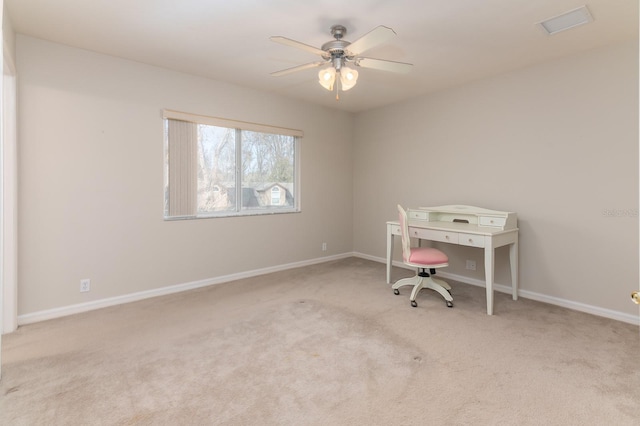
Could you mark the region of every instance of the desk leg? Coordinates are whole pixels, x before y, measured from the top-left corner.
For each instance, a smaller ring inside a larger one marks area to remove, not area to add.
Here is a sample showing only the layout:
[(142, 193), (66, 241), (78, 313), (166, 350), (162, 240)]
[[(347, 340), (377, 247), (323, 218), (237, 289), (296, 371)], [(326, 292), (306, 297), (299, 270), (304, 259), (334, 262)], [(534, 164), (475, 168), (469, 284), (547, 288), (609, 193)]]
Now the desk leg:
[(489, 244), (485, 244), (485, 273), (486, 289), (487, 311), (488, 316), (493, 314), (493, 294), (494, 272), (494, 249), (488, 238), (484, 241)]
[(388, 226), (387, 233), (387, 256), (386, 275), (387, 283), (390, 284), (391, 282), (391, 276), (392, 260), (394, 241), (394, 237), (392, 233), (390, 228)]
[(516, 232), (515, 237), (515, 241), (511, 244), (509, 248), (510, 264), (511, 272), (512, 292), (512, 296), (513, 300), (518, 300), (518, 236)]

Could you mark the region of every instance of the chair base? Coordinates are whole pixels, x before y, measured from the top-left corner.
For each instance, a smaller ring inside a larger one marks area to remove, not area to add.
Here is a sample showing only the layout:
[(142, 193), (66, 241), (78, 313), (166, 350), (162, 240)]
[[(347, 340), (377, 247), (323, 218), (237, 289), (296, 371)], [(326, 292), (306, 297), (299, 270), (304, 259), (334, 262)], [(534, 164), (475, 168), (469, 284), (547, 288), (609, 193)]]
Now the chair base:
[(451, 286), (444, 281), (428, 276), (415, 275), (416, 276), (399, 280), (392, 286), (395, 294), (399, 294), (398, 288), (406, 286), (413, 286), (413, 289), (411, 293), (410, 300), (412, 306), (417, 308), (417, 304), (415, 300), (419, 291), (424, 288), (433, 290), (439, 293), (445, 300), (448, 307), (453, 307), (453, 298), (450, 293)]

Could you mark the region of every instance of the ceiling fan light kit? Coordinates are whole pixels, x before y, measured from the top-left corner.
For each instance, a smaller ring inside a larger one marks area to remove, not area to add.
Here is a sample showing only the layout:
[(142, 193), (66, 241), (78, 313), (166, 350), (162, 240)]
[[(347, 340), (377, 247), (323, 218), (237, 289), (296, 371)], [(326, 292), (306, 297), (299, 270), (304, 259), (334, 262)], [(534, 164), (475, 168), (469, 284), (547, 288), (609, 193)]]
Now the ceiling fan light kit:
[[(358, 79), (358, 72), (354, 67), (368, 68), (393, 72), (405, 73), (411, 70), (412, 64), (369, 58), (359, 57), (361, 53), (389, 40), (396, 34), (392, 29), (384, 26), (379, 26), (352, 43), (342, 39), (347, 32), (346, 26), (334, 25), (331, 29), (331, 34), (335, 39), (323, 44), (320, 49), (297, 41), (280, 36), (273, 36), (269, 38), (273, 41), (285, 45), (298, 48), (321, 56), (323, 61), (314, 62), (271, 73), (275, 77), (311, 68), (329, 65), (318, 72), (319, 85), (330, 91), (336, 90), (336, 100), (339, 100), (339, 90), (346, 91), (354, 87)], [(339, 74), (339, 84), (335, 83)]]
[[(337, 66), (330, 66), (319, 71), (318, 75), (320, 84), (327, 90), (332, 91), (336, 88), (336, 99), (339, 100), (339, 90), (346, 91), (351, 89), (356, 85), (358, 77), (358, 73), (355, 69), (342, 65)], [(337, 74), (339, 74), (340, 87), (335, 86)]]

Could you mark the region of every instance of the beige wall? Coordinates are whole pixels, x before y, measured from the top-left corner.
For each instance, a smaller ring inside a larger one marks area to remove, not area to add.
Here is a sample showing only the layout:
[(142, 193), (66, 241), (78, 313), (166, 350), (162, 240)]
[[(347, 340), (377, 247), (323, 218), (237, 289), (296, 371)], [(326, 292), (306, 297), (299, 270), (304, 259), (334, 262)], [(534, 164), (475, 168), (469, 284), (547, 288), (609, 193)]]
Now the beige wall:
[[(253, 270), (343, 253), (352, 251), (352, 159), (353, 119), (351, 115), (225, 84), (18, 35), (17, 60), (19, 83), (19, 315)], [(163, 221), (163, 135), (161, 113), (163, 108), (304, 130), (302, 153), (302, 213), (294, 214), (181, 221)], [(79, 283), (81, 278), (91, 278), (91, 292), (79, 294)], [(328, 251), (321, 252), (321, 242), (328, 242)]]
[[(632, 315), (637, 313), (628, 296), (638, 285), (638, 218), (634, 215), (608, 216), (607, 210), (638, 212), (638, 52), (636, 43), (604, 48), (455, 88), (355, 116), (201, 78), (84, 51), (18, 35), (17, 58), (19, 81), (19, 210), (19, 316), (184, 283), (354, 251), (383, 259), (385, 251), (384, 221), (395, 218), (395, 203), (413, 206), (461, 203), (518, 212), (520, 228), (521, 286), (524, 292)], [(302, 214), (167, 222), (162, 220), (162, 133), (161, 112), (163, 108), (302, 129)], [(483, 274), (481, 250), (448, 246), (451, 273), (482, 279)], [(498, 249), (497, 283), (509, 285), (505, 249)], [(79, 294), (79, 279), (91, 278), (92, 292)], [(465, 259), (477, 260), (478, 269), (473, 275), (463, 269)], [(319, 250), (326, 240), (329, 251)]]
[[(396, 218), (396, 203), (411, 207), (448, 204), (470, 204), (492, 209), (518, 212), (520, 232), (520, 287), (529, 294), (570, 301), (637, 316), (637, 308), (630, 302), (629, 295), (638, 285), (638, 44), (629, 43), (591, 51), (358, 115), (355, 121), (354, 164), (354, 250), (382, 259), (385, 254), (385, 221)], [(483, 278), (482, 250), (442, 245), (451, 258), (449, 272), (474, 278)], [(510, 285), (506, 249), (498, 249), (497, 283)], [(464, 269), (465, 259), (477, 260), (478, 270), (472, 274)]]

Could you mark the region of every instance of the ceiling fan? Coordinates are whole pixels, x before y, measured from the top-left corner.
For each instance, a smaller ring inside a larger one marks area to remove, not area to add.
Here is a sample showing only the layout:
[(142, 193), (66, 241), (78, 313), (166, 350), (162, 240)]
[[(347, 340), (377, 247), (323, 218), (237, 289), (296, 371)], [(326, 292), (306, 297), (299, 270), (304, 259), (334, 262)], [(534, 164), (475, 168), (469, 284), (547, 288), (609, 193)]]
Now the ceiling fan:
[[(336, 100), (339, 99), (339, 88), (344, 91), (348, 90), (355, 86), (358, 76), (358, 71), (353, 67), (359, 67), (401, 73), (408, 73), (413, 65), (411, 64), (380, 59), (368, 58), (359, 56), (364, 52), (389, 40), (397, 34), (392, 29), (385, 26), (379, 26), (353, 42), (346, 41), (342, 38), (347, 34), (347, 29), (342, 25), (333, 25), (330, 30), (334, 39), (325, 43), (319, 48), (281, 36), (271, 36), (270, 40), (280, 44), (300, 49), (320, 56), (322, 60), (301, 65), (271, 73), (274, 76), (280, 76), (312, 68), (326, 66), (318, 74), (320, 84), (329, 91), (336, 89)], [(335, 84), (337, 80), (340, 84)]]

